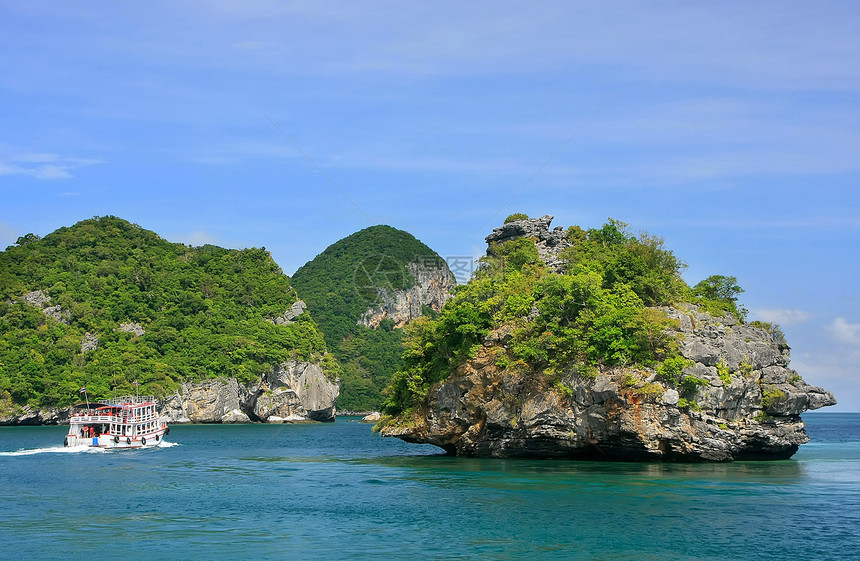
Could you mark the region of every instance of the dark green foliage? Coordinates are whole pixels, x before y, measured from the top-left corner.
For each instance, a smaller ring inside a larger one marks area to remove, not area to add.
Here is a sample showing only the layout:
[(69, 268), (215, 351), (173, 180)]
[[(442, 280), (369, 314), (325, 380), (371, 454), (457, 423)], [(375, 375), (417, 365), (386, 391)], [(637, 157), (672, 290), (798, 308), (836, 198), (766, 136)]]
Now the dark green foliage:
[[(320, 359), (326, 351), (325, 342), (308, 313), (298, 317), (294, 325), (276, 325), (265, 320), (283, 313), (297, 299), (288, 279), (264, 249), (230, 250), (208, 245), (196, 248), (167, 242), (154, 233), (115, 217), (93, 218), (0, 253), (0, 337), (0, 394), (7, 390), (18, 404), (64, 405), (77, 398), (77, 389), (86, 385), (91, 396), (110, 396), (115, 385), (120, 393), (132, 391), (131, 381), (139, 380), (141, 392), (164, 394), (181, 382), (215, 376), (234, 376), (243, 381), (252, 380), (275, 363), (291, 358)], [(68, 326), (46, 316), (39, 309), (18, 300), (32, 290), (43, 290), (70, 315)], [(86, 331), (99, 337), (99, 349), (81, 353), (81, 341)], [(117, 330), (122, 322), (140, 323), (147, 332), (141, 336)]]
[(21, 246), (34, 241), (41, 239), (37, 234), (29, 233), (24, 236), (18, 238), (15, 245)]
[(657, 366), (657, 372), (661, 379), (672, 384), (676, 384), (680, 381), (682, 370), (688, 366), (692, 365), (693, 362), (678, 355), (668, 357)]
[(496, 259), (484, 261), (483, 266), (488, 267), (495, 267), (510, 271), (517, 271), (527, 264), (536, 265), (540, 261), (538, 249), (533, 242), (524, 238), (520, 238), (505, 242), (492, 244), (488, 249), (488, 254)]
[(687, 375), (681, 380), (680, 385), (682, 392), (687, 395), (695, 395), (695, 393), (699, 387), (703, 387), (708, 385), (707, 380), (691, 375)]
[(521, 220), (526, 220), (529, 218), (527, 214), (521, 213), (513, 213), (504, 220), (504, 225), (514, 221)]
[(680, 270), (686, 265), (675, 257), (673, 253), (665, 248), (662, 238), (641, 234), (637, 237), (630, 234), (625, 223), (610, 219), (599, 229), (582, 230), (578, 227), (568, 228), (567, 237), (574, 245), (563, 253), (571, 272), (584, 271), (595, 271), (602, 277), (602, 287), (610, 290), (617, 285), (625, 285), (637, 295), (646, 307), (669, 303), (677, 300), (686, 287), (680, 276)]
[(322, 330), (330, 348), (344, 366), (341, 384), (341, 393), (336, 404), (342, 410), (367, 410), (378, 409), (382, 400), (381, 391), (401, 364), (402, 344), (402, 331), (385, 324), (374, 330), (356, 324), (368, 307), (378, 303), (377, 287), (395, 290), (412, 287), (415, 282), (407, 268), (407, 263), (420, 262), (428, 265), (443, 266), (443, 261), (434, 251), (408, 233), (385, 225), (367, 228), (340, 240), (330, 246), (313, 260), (298, 269), (292, 278), (293, 284)]
[(394, 328), (392, 320), (384, 320), (376, 330), (360, 327), (351, 335), (341, 341), (334, 351), (342, 365), (341, 390), (337, 402), (341, 409), (352, 411), (371, 411), (379, 409), (382, 401), (382, 391), (389, 383), (392, 375), (401, 365), (403, 330)]
[(704, 311), (708, 311), (713, 315), (721, 315), (725, 313), (731, 313), (743, 322), (748, 312), (745, 308), (738, 306), (737, 296), (745, 291), (737, 284), (737, 280), (734, 276), (713, 275), (697, 283), (691, 290), (695, 303), (699, 304)]

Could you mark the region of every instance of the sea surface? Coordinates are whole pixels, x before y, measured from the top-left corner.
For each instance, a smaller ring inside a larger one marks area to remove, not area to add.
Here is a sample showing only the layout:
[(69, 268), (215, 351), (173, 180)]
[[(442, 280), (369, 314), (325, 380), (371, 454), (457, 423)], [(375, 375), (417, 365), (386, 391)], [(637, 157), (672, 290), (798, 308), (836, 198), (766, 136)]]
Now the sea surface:
[(136, 451), (71, 451), (62, 447), (66, 427), (0, 427), (0, 559), (150, 559), (474, 559), (799, 560), (860, 559), (860, 414), (816, 413), (803, 416), (812, 440), (789, 461), (710, 464), (615, 463), (468, 459), (441, 456), (439, 449), (380, 437), (353, 418), (339, 418), (336, 423), (308, 425), (216, 425), (172, 426), (166, 447)]

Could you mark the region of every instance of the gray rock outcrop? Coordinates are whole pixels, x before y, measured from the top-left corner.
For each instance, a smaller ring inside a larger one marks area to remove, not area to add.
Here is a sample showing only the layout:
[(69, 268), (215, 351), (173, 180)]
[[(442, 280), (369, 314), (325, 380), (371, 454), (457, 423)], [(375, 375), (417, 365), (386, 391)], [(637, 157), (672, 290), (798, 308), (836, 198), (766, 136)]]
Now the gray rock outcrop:
[(186, 383), (163, 403), (160, 413), (173, 423), (219, 423), (333, 421), (336, 413), (334, 403), (339, 391), (339, 382), (329, 380), (319, 365), (314, 363), (290, 360), (273, 368), (255, 382), (245, 385), (232, 378), (210, 380), (194, 383)]
[(47, 316), (59, 322), (67, 325), (71, 316), (68, 310), (63, 309), (60, 305), (50, 306), (51, 298), (41, 290), (36, 290), (25, 294), (19, 299), (22, 301), (41, 310)]
[(292, 324), (297, 317), (304, 313), (307, 308), (305, 302), (301, 300), (297, 300), (289, 309), (279, 316), (266, 320), (272, 323), (280, 325), (287, 325)]
[(80, 349), (82, 354), (88, 352), (96, 350), (99, 348), (99, 341), (98, 337), (94, 334), (89, 332), (85, 332), (83, 336), (81, 341), (81, 345)]
[(122, 332), (131, 333), (137, 336), (143, 336), (146, 332), (143, 326), (135, 322), (124, 322), (119, 325), (118, 330)]
[(391, 291), (378, 287), (377, 292), (379, 304), (370, 306), (360, 318), (358, 324), (375, 329), (385, 319), (393, 320), (396, 327), (401, 327), (410, 321), (423, 315), (425, 305), (438, 313), (451, 296), (457, 281), (444, 262), (438, 267), (433, 263), (412, 262), (407, 264), (407, 269), (415, 280), (415, 285), (408, 289)]
[(50, 297), (41, 290), (35, 290), (37, 291), (32, 291), (24, 295), (22, 298), (23, 301), (35, 307), (42, 309), (51, 302)]
[(488, 245), (510, 241), (525, 237), (533, 240), (538, 250), (539, 255), (544, 262), (548, 270), (555, 272), (562, 272), (564, 265), (563, 259), (559, 258), (559, 253), (564, 249), (572, 246), (563, 228), (558, 226), (550, 231), (550, 225), (554, 217), (550, 215), (546, 215), (539, 218), (516, 220), (507, 223), (500, 227), (494, 229), (492, 233), (485, 238)]
[[(209, 422), (224, 422), (226, 417), (230, 416), (237, 411), (241, 412), (241, 405), (243, 401), (247, 401), (247, 389), (234, 378), (229, 378), (220, 380), (211, 380), (195, 383), (183, 384), (181, 396), (182, 406), (185, 416), (192, 422), (204, 423)], [(245, 415), (245, 423), (249, 420)]]

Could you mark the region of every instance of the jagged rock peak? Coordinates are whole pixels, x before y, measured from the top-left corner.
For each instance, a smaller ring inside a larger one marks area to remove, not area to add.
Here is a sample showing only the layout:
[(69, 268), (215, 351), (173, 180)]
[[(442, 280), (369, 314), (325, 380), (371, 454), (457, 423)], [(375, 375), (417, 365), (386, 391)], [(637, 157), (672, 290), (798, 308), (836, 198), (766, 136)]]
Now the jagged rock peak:
[(485, 238), (488, 245), (510, 241), (522, 238), (528, 238), (534, 241), (540, 256), (550, 270), (560, 272), (563, 267), (563, 261), (558, 257), (559, 251), (572, 246), (563, 228), (558, 226), (550, 230), (550, 225), (555, 216), (546, 215), (537, 218), (514, 220), (494, 229), (492, 233)]

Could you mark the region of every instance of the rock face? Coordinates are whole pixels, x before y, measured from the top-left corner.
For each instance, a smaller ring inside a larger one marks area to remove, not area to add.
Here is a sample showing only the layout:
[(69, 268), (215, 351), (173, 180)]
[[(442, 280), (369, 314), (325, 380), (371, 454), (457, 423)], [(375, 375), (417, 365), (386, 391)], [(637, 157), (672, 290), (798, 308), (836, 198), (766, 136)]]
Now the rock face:
[(67, 423), (70, 416), (70, 408), (57, 409), (53, 408), (41, 410), (33, 408), (29, 406), (17, 407), (12, 407), (11, 404), (4, 404), (3, 411), (0, 415), (0, 426), (41, 425), (55, 425)]
[(93, 351), (98, 349), (99, 345), (99, 340), (97, 336), (89, 332), (85, 332), (83, 336), (81, 341), (81, 345), (80, 349), (82, 354), (88, 352)]
[(335, 416), (334, 401), (338, 394), (338, 386), (327, 380), (321, 368), (313, 363), (290, 361), (272, 370), (261, 382), (256, 392), (257, 396), (254, 411), (255, 415), (262, 420), (270, 420), (274, 417), (284, 419), (291, 419), (295, 417), (303, 417), (317, 421), (333, 421)]
[(247, 401), (248, 390), (234, 378), (230, 378), (222, 380), (209, 380), (204, 382), (183, 384), (181, 390), (176, 393), (175, 397), (167, 400), (162, 408), (162, 414), (174, 422), (226, 422), (228, 417), (241, 419), (242, 423), (250, 420), (241, 410), (242, 401)]
[(679, 322), (682, 355), (690, 361), (681, 376), (692, 375), (706, 383), (683, 389), (662, 381), (654, 370), (639, 368), (602, 371), (594, 379), (568, 374), (552, 385), (541, 372), (502, 370), (495, 365), (495, 347), (504, 346), (509, 338), (497, 331), (490, 334), (476, 357), (461, 365), (448, 379), (432, 388), (423, 408), (408, 422), (381, 428), (383, 434), (413, 442), (434, 444), (455, 455), (493, 457), (549, 457), (582, 459), (717, 461), (788, 458), (808, 439), (799, 413), (837, 403), (831, 392), (807, 384), (788, 366), (788, 356), (766, 330), (736, 323), (731, 317), (714, 318), (690, 305), (687, 309), (670, 308), (665, 311)]
[(554, 217), (550, 215), (546, 215), (539, 218), (515, 220), (495, 229), (485, 239), (488, 244), (501, 243), (525, 237), (533, 240), (538, 250), (539, 255), (544, 262), (548, 270), (555, 272), (561, 272), (564, 265), (563, 261), (558, 257), (559, 251), (572, 246), (562, 227), (557, 227), (550, 231), (550, 225)]
[(423, 315), (423, 308), (427, 306), (437, 312), (441, 310), (445, 303), (451, 296), (456, 283), (455, 277), (446, 266), (438, 267), (431, 263), (413, 262), (407, 264), (407, 269), (415, 280), (415, 285), (409, 289), (392, 291), (381, 288), (377, 289), (380, 304), (368, 308), (358, 321), (358, 324), (375, 329), (385, 319), (393, 320), (396, 327), (401, 327), (410, 321)]
[(320, 365), (292, 360), (273, 368), (257, 381), (246, 386), (231, 378), (184, 384), (176, 393), (164, 402), (161, 413), (171, 421), (177, 423), (189, 422), (208, 423), (281, 422), (333, 421), (335, 417), (334, 401), (339, 391), (339, 383), (328, 380)]
[(51, 298), (41, 290), (35, 290), (37, 291), (32, 291), (26, 294), (21, 299), (34, 307), (43, 308), (51, 302)]
[(143, 336), (146, 332), (142, 325), (135, 322), (126, 322), (120, 324), (118, 328), (119, 331), (124, 332), (131, 333), (137, 336)]

